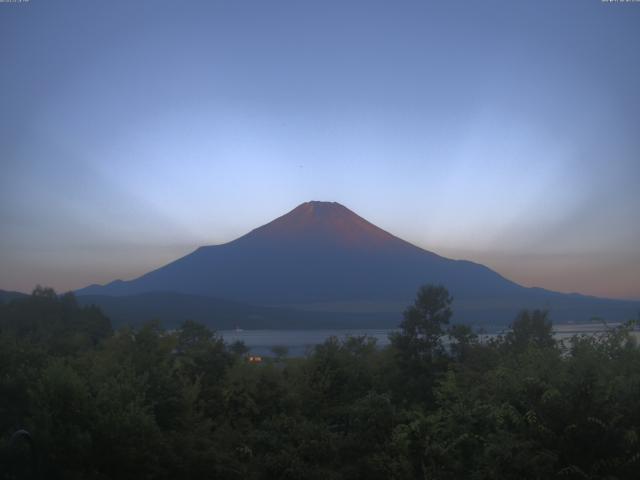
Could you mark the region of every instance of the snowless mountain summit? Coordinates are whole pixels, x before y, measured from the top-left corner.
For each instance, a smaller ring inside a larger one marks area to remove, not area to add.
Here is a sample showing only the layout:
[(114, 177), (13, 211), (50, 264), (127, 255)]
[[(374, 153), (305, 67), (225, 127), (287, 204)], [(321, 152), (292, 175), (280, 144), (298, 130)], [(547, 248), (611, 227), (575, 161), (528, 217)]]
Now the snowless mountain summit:
[(454, 296), (457, 315), (465, 319), (507, 323), (521, 308), (550, 308), (560, 320), (586, 320), (597, 315), (611, 317), (612, 307), (618, 317), (638, 306), (578, 295), (567, 295), (536, 288), (526, 288), (511, 281), (485, 266), (470, 261), (449, 259), (415, 246), (374, 225), (339, 203), (311, 201), (298, 206), (286, 214), (228, 243), (202, 247), (177, 260), (130, 281), (116, 281), (103, 286), (93, 285), (78, 291), (79, 295), (125, 296), (153, 292), (166, 292), (213, 297), (259, 305), (321, 309), (328, 311), (352, 311), (365, 305), (372, 312), (388, 311), (397, 313), (413, 299), (418, 288), (425, 284), (443, 284)]

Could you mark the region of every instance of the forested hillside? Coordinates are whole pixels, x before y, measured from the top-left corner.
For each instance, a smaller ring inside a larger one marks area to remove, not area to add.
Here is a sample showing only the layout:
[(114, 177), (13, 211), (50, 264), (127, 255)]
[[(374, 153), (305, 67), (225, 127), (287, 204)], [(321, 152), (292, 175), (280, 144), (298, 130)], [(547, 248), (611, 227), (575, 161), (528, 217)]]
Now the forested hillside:
[(238, 479), (614, 479), (636, 479), (640, 466), (640, 351), (634, 339), (633, 323), (593, 336), (575, 337), (570, 344), (554, 342), (547, 312), (521, 312), (507, 334), (483, 343), (468, 327), (450, 324), (452, 301), (443, 287), (422, 287), (388, 348), (380, 348), (368, 337), (331, 338), (304, 358), (287, 358), (285, 348), (260, 363), (249, 363), (243, 344), (226, 345), (215, 333), (197, 323), (186, 320), (178, 330), (166, 331), (157, 323), (114, 331), (109, 320), (95, 307), (80, 307), (72, 295), (57, 296), (52, 290), (38, 288), (30, 297), (0, 304), (0, 478), (84, 479), (203, 478)]

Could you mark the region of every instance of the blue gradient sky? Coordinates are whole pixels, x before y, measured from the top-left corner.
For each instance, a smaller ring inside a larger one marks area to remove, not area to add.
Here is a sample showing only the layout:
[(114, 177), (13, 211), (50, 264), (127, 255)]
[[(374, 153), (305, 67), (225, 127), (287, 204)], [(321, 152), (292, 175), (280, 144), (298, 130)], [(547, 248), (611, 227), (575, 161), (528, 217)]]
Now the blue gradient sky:
[(443, 2), (417, 1), (287, 1), (34, 0), (20, 4), (0, 4), (0, 289), (30, 290), (37, 282), (62, 290), (136, 276), (192, 250), (199, 245), (226, 242), (310, 199), (337, 201), (398, 236), (443, 255), (478, 261), (525, 285), (615, 297), (640, 298), (640, 4), (608, 4), (599, 0)]

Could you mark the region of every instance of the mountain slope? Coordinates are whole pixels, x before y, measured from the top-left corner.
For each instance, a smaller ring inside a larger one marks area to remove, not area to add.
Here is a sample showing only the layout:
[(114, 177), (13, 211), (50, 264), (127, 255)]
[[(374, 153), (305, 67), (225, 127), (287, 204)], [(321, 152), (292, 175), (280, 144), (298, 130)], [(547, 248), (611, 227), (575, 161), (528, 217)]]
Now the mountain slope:
[(322, 329), (389, 327), (397, 324), (400, 318), (399, 312), (395, 316), (395, 321), (391, 324), (387, 315), (375, 315), (353, 312), (323, 312), (305, 311), (273, 307), (263, 307), (209, 297), (167, 292), (152, 292), (125, 296), (89, 295), (78, 296), (78, 300), (81, 305), (97, 305), (110, 319), (115, 327), (126, 325), (137, 327), (150, 320), (160, 320), (165, 328), (175, 328), (186, 320), (194, 320), (219, 330), (228, 330), (237, 328), (248, 329), (289, 329), (293, 328)]
[(18, 299), (24, 298), (28, 297), (28, 294), (23, 293), (14, 291), (10, 291), (0, 290), (0, 303), (7, 303), (13, 300)]
[(131, 281), (116, 281), (104, 286), (94, 285), (78, 291), (79, 295), (93, 294), (118, 296), (155, 292), (168, 292), (213, 297), (259, 305), (294, 306), (301, 309), (325, 311), (395, 312), (394, 318), (413, 298), (418, 287), (427, 283), (444, 284), (456, 298), (456, 312), (459, 319), (472, 322), (508, 322), (519, 308), (530, 307), (557, 308), (563, 312), (561, 320), (585, 320), (584, 316), (602, 315), (628, 318), (638, 306), (632, 302), (616, 302), (522, 287), (484, 266), (472, 262), (447, 259), (408, 243), (379, 228), (337, 203), (321, 202), (307, 202), (281, 217), (229, 243), (202, 247), (180, 259)]
[(301, 205), (289, 213), (227, 244), (203, 247), (176, 261), (131, 281), (117, 281), (103, 287), (95, 286), (80, 290), (79, 294), (125, 295), (154, 291), (167, 291), (203, 295), (262, 304), (291, 304), (363, 300), (403, 300), (411, 297), (419, 284), (431, 282), (444, 283), (455, 294), (515, 293), (520, 287), (487, 268), (471, 262), (450, 260), (412, 245), (376, 227), (337, 203), (309, 202)]

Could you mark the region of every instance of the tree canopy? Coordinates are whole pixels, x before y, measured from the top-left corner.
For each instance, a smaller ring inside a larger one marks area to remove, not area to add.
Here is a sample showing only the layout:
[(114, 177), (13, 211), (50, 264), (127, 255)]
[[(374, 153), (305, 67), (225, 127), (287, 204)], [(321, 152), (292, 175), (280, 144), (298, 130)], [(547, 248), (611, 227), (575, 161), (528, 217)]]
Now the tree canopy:
[(303, 357), (288, 356), (285, 348), (258, 364), (248, 363), (246, 345), (227, 345), (220, 336), (203, 325), (187, 321), (171, 332), (155, 322), (114, 331), (99, 309), (78, 307), (72, 295), (58, 296), (50, 289), (36, 289), (31, 297), (0, 305), (0, 478), (82, 479), (199, 478), (242, 479), (584, 479), (635, 479), (640, 465), (640, 355), (632, 322), (594, 335), (575, 336), (570, 342), (554, 342), (549, 312), (522, 311), (506, 334), (482, 340), (468, 326), (452, 324), (452, 299), (443, 286), (423, 286), (388, 347), (380, 348), (371, 337), (330, 338)]

